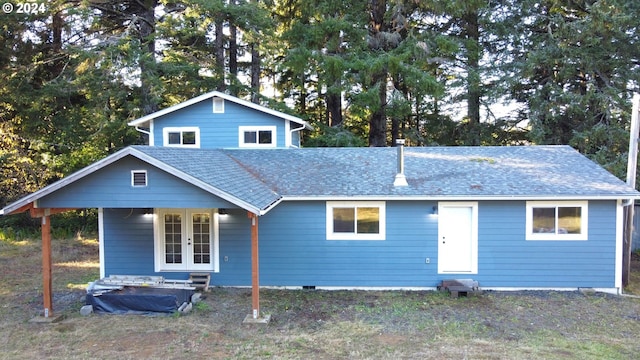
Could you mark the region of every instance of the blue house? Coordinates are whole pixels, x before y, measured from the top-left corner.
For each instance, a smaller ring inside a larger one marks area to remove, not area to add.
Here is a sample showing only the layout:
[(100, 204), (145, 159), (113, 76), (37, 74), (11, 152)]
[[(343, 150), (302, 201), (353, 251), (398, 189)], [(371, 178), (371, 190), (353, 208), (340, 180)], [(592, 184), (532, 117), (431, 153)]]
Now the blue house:
[(43, 218), (43, 242), (47, 240), (48, 214), (79, 208), (99, 208), (100, 275), (160, 275), (170, 279), (188, 279), (190, 272), (208, 272), (213, 286), (253, 286), (253, 317), (259, 317), (259, 286), (334, 289), (433, 289), (444, 279), (473, 278), (485, 289), (508, 290), (538, 289), (565, 290), (588, 288), (614, 293), (621, 293), (623, 208), (640, 194), (587, 158), (567, 146), (378, 148), (300, 148), (300, 132), (311, 127), (304, 120), (214, 91), (129, 123), (149, 136), (149, 146), (130, 146), (1, 209), (1, 216), (27, 211)]

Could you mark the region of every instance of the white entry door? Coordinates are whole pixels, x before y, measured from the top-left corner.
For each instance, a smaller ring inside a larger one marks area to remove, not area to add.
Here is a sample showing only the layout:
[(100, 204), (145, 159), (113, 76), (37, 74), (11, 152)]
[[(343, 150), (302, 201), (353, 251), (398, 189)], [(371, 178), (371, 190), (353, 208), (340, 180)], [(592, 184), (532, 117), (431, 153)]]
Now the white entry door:
[(464, 273), (473, 274), (477, 273), (477, 258), (478, 254), (477, 247), (478, 242), (477, 221), (477, 203), (440, 203), (438, 207), (438, 273)]
[(218, 264), (217, 259), (217, 235), (218, 229), (216, 212), (208, 209), (163, 209), (158, 212), (158, 221), (156, 261), (156, 271), (169, 271), (173, 270), (188, 271), (200, 270), (205, 271), (217, 271)]

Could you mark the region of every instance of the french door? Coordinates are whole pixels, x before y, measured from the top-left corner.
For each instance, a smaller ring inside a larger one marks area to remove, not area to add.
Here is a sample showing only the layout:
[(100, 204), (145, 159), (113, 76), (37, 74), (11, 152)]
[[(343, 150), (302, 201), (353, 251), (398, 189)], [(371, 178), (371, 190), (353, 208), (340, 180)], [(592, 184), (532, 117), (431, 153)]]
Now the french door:
[(209, 209), (161, 209), (157, 211), (156, 242), (156, 271), (218, 271), (217, 255), (218, 249), (218, 226), (217, 211)]

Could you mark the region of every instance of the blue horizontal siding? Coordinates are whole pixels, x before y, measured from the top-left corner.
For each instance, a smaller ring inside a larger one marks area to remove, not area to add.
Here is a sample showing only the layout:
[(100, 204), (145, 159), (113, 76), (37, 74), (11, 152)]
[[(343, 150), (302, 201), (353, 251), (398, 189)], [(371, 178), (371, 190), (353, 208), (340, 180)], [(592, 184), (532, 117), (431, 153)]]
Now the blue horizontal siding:
[(257, 110), (248, 108), (230, 101), (225, 101), (225, 113), (213, 113), (212, 99), (207, 99), (182, 109), (167, 114), (154, 120), (154, 146), (163, 146), (163, 127), (198, 127), (200, 131), (200, 148), (239, 148), (239, 126), (276, 126), (277, 147), (285, 147), (285, 124), (286, 120)]
[(615, 287), (615, 265), (616, 205), (614, 201), (589, 201), (588, 241), (525, 241), (525, 202), (506, 202), (481, 202), (479, 208), (479, 243), (478, 274), (471, 276), (487, 287), (598, 287)]
[(105, 275), (154, 275), (154, 257), (153, 218), (144, 215), (144, 211), (137, 209), (108, 209), (103, 209), (104, 239)]
[[(211, 283), (215, 285), (226, 286), (247, 286), (251, 284), (251, 236), (250, 221), (247, 215), (247, 212), (239, 209), (232, 209), (228, 211), (228, 215), (219, 216), (220, 253), (220, 272), (212, 274)], [(261, 226), (261, 217), (258, 222)]]
[[(430, 215), (434, 201), (386, 201), (387, 227), (385, 240), (353, 241), (326, 240), (325, 217), (326, 209), (324, 201), (289, 201), (280, 204), (266, 215), (259, 218), (260, 280), (262, 286), (427, 287), (435, 286), (445, 278), (472, 278), (479, 281), (482, 287), (556, 288), (597, 287), (610, 288), (615, 286), (615, 221), (616, 205), (614, 201), (593, 201), (589, 203), (589, 239), (585, 241), (526, 241), (525, 236), (525, 201), (479, 202), (478, 274), (437, 274), (438, 250), (437, 215)], [(246, 211), (231, 208), (228, 215), (220, 216), (219, 226), (220, 242), (220, 272), (212, 274), (211, 284), (229, 286), (249, 286), (251, 282), (251, 253), (250, 224)], [(116, 214), (111, 216), (109, 226), (120, 228), (118, 233), (109, 232), (110, 236), (120, 236), (121, 240), (106, 239), (110, 254), (107, 269), (116, 273), (146, 273), (153, 270), (153, 243), (152, 229), (136, 220), (126, 210), (108, 210)], [(185, 273), (160, 273), (168, 278), (187, 277)]]
[[(96, 208), (98, 207), (111, 208), (222, 208), (236, 207), (234, 205), (146, 163), (136, 158), (130, 156), (96, 171), (59, 190), (48, 195), (39, 200), (39, 207)], [(131, 170), (147, 170), (148, 187), (131, 187)]]
[(427, 286), (424, 281), (431, 264), (425, 264), (425, 257), (436, 251), (437, 220), (428, 215), (435, 202), (386, 202), (387, 223), (387, 240), (358, 240), (350, 241), (326, 240), (326, 208), (324, 202), (288, 202), (279, 206), (266, 215), (260, 225), (260, 237), (268, 239), (261, 241), (261, 282), (266, 285), (295, 286), (308, 285), (321, 286)]

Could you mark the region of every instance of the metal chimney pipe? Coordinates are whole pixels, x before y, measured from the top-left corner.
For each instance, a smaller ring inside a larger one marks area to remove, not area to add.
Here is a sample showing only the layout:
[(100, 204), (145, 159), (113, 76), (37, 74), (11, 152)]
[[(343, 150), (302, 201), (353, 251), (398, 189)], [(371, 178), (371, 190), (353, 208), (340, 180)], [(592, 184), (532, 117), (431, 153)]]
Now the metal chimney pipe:
[(405, 139), (396, 139), (397, 153), (397, 173), (395, 177), (394, 184), (395, 187), (404, 186), (408, 186), (406, 178), (404, 174), (404, 149)]

